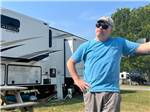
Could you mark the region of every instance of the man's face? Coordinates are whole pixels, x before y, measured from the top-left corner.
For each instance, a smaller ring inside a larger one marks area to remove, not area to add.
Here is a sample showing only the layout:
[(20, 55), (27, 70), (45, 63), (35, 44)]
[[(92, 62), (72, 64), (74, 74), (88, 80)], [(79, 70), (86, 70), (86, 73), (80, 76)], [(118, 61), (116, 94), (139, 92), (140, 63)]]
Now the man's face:
[(100, 38), (105, 40), (106, 39), (108, 38), (112, 31), (112, 27), (106, 23), (102, 22), (103, 23), (100, 22), (96, 24), (96, 37)]

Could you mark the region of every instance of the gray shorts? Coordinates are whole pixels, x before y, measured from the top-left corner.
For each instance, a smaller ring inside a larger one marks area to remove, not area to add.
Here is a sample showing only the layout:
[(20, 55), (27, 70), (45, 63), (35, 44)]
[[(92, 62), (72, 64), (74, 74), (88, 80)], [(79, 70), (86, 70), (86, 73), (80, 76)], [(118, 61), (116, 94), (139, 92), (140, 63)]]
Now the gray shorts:
[(83, 94), (84, 95), (85, 111), (86, 112), (120, 112), (120, 108), (121, 98), (120, 93), (106, 92), (98, 92), (94, 93), (96, 92), (90, 93), (92, 92), (88, 92)]

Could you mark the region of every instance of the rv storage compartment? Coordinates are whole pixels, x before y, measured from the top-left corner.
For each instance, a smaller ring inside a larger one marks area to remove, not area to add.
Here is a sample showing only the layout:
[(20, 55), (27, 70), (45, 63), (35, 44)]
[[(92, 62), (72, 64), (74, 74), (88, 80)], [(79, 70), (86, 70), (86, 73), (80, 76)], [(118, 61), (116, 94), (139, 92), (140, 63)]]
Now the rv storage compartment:
[(40, 84), (41, 82), (41, 77), (42, 71), (40, 66), (35, 66), (21, 65), (17, 65), (9, 64), (8, 67), (8, 72), (7, 81), (8, 85), (24, 85), (31, 84), (35, 85), (36, 84)]

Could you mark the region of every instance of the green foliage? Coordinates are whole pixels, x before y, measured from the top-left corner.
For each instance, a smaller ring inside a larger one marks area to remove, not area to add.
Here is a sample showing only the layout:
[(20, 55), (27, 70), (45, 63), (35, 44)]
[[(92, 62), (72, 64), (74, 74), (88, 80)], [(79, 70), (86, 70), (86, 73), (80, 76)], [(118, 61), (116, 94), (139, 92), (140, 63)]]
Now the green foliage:
[[(137, 8), (139, 9), (134, 9), (130, 10), (129, 8), (117, 9), (117, 10), (113, 15), (112, 13), (112, 17), (113, 19), (115, 24), (115, 28), (112, 34), (112, 36), (120, 36), (128, 39), (132, 41), (136, 41), (137, 39), (144, 38), (149, 38), (150, 41), (150, 4), (143, 7)], [(145, 73), (149, 75), (149, 80), (150, 78), (150, 56), (135, 56), (133, 57), (125, 57), (122, 59), (121, 66), (121, 71), (127, 71), (129, 72), (133, 70), (138, 70), (141, 74)]]

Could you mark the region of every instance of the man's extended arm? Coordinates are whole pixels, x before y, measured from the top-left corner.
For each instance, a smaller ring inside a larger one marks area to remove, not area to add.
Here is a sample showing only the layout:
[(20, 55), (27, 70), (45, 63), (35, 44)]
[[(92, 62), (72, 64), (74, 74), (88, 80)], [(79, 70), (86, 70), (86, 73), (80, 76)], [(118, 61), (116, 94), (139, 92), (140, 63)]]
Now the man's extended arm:
[(136, 53), (145, 54), (150, 53), (150, 42), (145, 43), (141, 44), (140, 44), (138, 48), (136, 49)]

